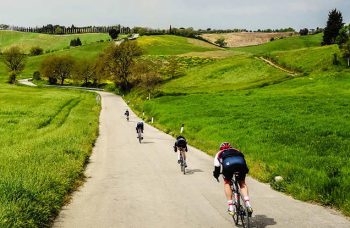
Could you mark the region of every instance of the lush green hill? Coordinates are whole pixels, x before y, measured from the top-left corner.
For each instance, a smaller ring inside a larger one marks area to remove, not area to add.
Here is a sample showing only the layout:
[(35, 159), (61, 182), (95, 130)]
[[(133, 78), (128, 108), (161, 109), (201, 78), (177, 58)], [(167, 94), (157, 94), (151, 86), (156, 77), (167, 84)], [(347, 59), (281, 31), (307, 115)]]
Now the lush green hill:
[(38, 46), (44, 49), (45, 51), (50, 50), (61, 50), (64, 48), (69, 47), (70, 41), (79, 37), (83, 44), (83, 45), (93, 43), (101, 40), (105, 41), (110, 38), (108, 34), (99, 33), (83, 34), (61, 35), (51, 35), (35, 33), (30, 33), (11, 31), (0, 31), (0, 50), (3, 51), (8, 48), (15, 45), (21, 47), (24, 51), (28, 53), (30, 49), (34, 46)]
[(281, 82), (291, 77), (286, 73), (266, 64), (266, 63), (259, 59), (245, 55), (238, 56), (227, 58), (223, 60), (217, 61), (188, 70), (187, 75), (178, 79), (173, 80), (160, 88), (160, 90), (166, 93), (206, 93), (210, 92), (213, 93), (223, 91), (228, 91), (251, 88), (254, 87), (260, 87)]
[[(181, 124), (185, 124), (185, 136), (189, 139), (190, 143), (211, 154), (217, 152), (219, 143), (223, 141), (230, 141), (245, 153), (251, 169), (250, 175), (271, 183), (274, 188), (288, 193), (299, 199), (319, 202), (325, 205), (332, 205), (340, 209), (346, 214), (350, 215), (350, 160), (348, 154), (350, 147), (350, 123), (349, 118), (350, 84), (350, 71), (340, 66), (334, 66), (332, 62), (334, 53), (339, 53), (337, 46), (316, 47), (320, 42), (321, 34), (313, 36), (288, 38), (260, 46), (236, 49), (247, 54), (237, 55), (188, 70), (186, 75), (181, 78), (170, 81), (160, 86), (154, 94), (160, 96), (149, 100), (141, 100), (143, 94), (138, 90), (129, 95), (135, 108), (140, 111), (144, 110), (148, 120), (154, 116), (156, 126), (177, 136)], [(267, 55), (282, 65), (302, 71), (297, 77), (289, 76), (254, 57), (250, 54)], [(277, 175), (284, 176), (285, 182), (275, 183), (273, 177)]]
[(342, 56), (339, 49), (337, 45), (330, 45), (332, 46), (313, 47), (294, 50), (288, 51), (278, 51), (269, 53), (267, 56), (275, 62), (290, 69), (294, 69), (300, 72), (305, 72), (309, 73), (313, 71), (320, 71), (335, 70), (340, 67), (333, 65), (334, 55), (335, 53), (338, 59), (342, 61), (341, 56)]
[(208, 43), (201, 41), (183, 37), (177, 36), (165, 35), (160, 36), (144, 36), (138, 39), (138, 43), (145, 49), (145, 53), (149, 55), (175, 55), (182, 54), (190, 52), (201, 52), (215, 50), (220, 50), (216, 46), (208, 44)]

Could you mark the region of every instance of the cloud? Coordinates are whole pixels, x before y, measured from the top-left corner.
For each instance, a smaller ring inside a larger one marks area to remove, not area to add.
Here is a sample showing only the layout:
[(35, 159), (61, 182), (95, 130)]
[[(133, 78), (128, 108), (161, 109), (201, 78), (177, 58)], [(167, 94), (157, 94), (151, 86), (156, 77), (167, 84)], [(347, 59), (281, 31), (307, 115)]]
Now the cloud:
[(30, 26), (41, 25), (50, 23), (55, 24), (72, 25), (105, 25), (120, 24), (128, 26), (146, 26), (158, 28), (166, 28), (171, 24), (175, 26), (202, 28), (210, 27), (215, 28), (245, 28), (249, 29), (293, 27), (297, 29), (301, 27), (308, 27), (310, 28), (325, 25), (328, 13), (331, 9), (336, 8), (343, 13), (343, 17), (346, 22), (350, 22), (350, 0), (296, 0), (292, 1), (288, 0), (247, 0), (243, 1), (233, 0), (143, 0), (57, 0), (53, 1), (45, 0), (6, 0), (1, 2), (0, 15), (0, 23), (13, 24), (25, 26)]

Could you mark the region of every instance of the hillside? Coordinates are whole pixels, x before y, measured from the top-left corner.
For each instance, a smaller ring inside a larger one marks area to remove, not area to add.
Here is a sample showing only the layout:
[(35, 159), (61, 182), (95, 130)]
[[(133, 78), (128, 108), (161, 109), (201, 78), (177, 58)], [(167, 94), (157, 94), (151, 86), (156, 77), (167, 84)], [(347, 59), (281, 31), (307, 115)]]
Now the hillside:
[(240, 47), (258, 45), (270, 42), (271, 38), (277, 39), (282, 38), (293, 36), (295, 34), (292, 32), (280, 32), (274, 33), (252, 32), (236, 32), (234, 33), (220, 33), (206, 34), (202, 34), (201, 36), (206, 39), (213, 43), (218, 39), (220, 38), (224, 38), (226, 43), (227, 43), (227, 47)]
[(53, 35), (34, 33), (19, 32), (13, 31), (8, 31), (0, 30), (0, 50), (3, 51), (10, 47), (14, 45), (18, 46), (22, 49), (28, 54), (31, 47), (38, 46), (44, 49), (44, 51), (54, 51), (61, 50), (65, 48), (69, 47), (70, 41), (79, 37), (83, 45), (90, 44), (99, 41), (105, 41), (110, 39), (109, 35), (100, 33), (83, 34), (61, 35)]
[[(156, 121), (156, 126), (171, 134), (177, 135), (180, 124), (186, 125), (184, 134), (192, 144), (212, 155), (216, 152), (220, 141), (230, 141), (245, 153), (251, 170), (250, 175), (271, 184), (275, 189), (288, 193), (299, 199), (335, 206), (348, 215), (350, 214), (350, 197), (348, 189), (350, 188), (350, 161), (347, 155), (350, 144), (350, 125), (348, 112), (350, 96), (350, 71), (342, 66), (333, 65), (333, 53), (340, 53), (337, 46), (319, 47), (321, 34), (311, 36), (286, 38), (254, 47), (236, 48), (226, 51), (237, 54), (187, 70), (186, 75), (180, 78), (169, 81), (159, 86), (150, 101), (143, 99), (144, 95), (141, 90), (136, 90), (128, 96), (137, 111), (145, 111), (145, 119), (149, 121), (152, 116)], [(299, 70), (298, 76), (291, 76), (253, 57), (257, 55), (269, 57), (281, 65)], [(278, 175), (284, 176), (285, 182), (275, 184), (274, 177)]]

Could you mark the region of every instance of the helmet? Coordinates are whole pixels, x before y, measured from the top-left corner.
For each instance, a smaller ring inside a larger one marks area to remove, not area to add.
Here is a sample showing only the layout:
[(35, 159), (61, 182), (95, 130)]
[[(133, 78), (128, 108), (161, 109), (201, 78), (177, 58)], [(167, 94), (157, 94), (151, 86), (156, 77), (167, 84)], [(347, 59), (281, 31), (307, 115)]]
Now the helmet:
[(227, 149), (232, 148), (230, 144), (231, 143), (226, 142), (222, 142), (224, 143), (221, 143), (220, 148), (220, 150), (224, 150)]

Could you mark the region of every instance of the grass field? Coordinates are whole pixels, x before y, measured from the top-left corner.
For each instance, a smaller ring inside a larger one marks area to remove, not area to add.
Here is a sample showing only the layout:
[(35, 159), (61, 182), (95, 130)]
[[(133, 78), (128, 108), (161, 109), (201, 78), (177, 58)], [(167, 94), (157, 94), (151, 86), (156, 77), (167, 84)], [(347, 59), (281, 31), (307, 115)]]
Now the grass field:
[[(149, 101), (141, 99), (143, 94), (138, 90), (128, 95), (137, 111), (145, 110), (146, 120), (154, 117), (156, 126), (173, 135), (178, 135), (181, 124), (185, 124), (185, 135), (191, 144), (211, 154), (217, 151), (219, 143), (223, 141), (230, 141), (245, 153), (249, 163), (251, 175), (263, 181), (270, 182), (275, 189), (288, 193), (299, 199), (316, 202), (326, 205), (334, 206), (350, 216), (350, 160), (348, 154), (350, 147), (350, 123), (349, 118), (350, 82), (350, 70), (332, 64), (333, 53), (340, 53), (336, 46), (319, 47), (321, 34), (312, 36), (287, 38), (259, 46), (233, 49), (227, 51), (237, 53), (233, 56), (188, 70), (184, 77), (165, 83), (157, 89), (160, 96)], [(254, 55), (268, 55), (279, 63), (302, 71), (297, 77), (291, 77), (255, 58)], [(285, 182), (275, 183), (273, 178), (277, 175), (284, 176)]]
[(95, 41), (105, 40), (111, 39), (108, 34), (98, 33), (85, 34), (63, 35), (51, 35), (35, 33), (28, 33), (12, 31), (0, 31), (0, 50), (3, 51), (10, 47), (14, 45), (18, 46), (23, 49), (27, 54), (31, 48), (35, 46), (38, 46), (44, 49), (44, 51), (51, 50), (60, 50), (64, 48), (69, 47), (70, 41), (79, 37), (83, 44), (84, 45), (97, 42)]
[(208, 45), (208, 43), (187, 38), (183, 37), (167, 35), (163, 35), (161, 36), (144, 36), (138, 39), (139, 45), (144, 48), (145, 54), (150, 55), (175, 55), (182, 54), (190, 52), (202, 52), (216, 50), (220, 49), (213, 45)]
[(66, 90), (40, 89), (12, 86), (1, 84), (0, 95), (0, 145), (0, 227), (43, 227), (48, 225), (53, 217), (60, 209), (64, 202), (66, 196), (75, 186), (84, 168), (97, 134), (99, 107), (95, 99), (95, 94), (91, 93)]
[[(51, 44), (50, 50), (58, 50), (54, 52), (27, 58), (26, 67), (18, 78), (31, 78), (34, 72), (39, 70), (42, 61), (49, 55), (70, 55), (77, 59), (92, 59), (97, 57), (111, 42), (97, 42), (104, 34), (96, 35), (98, 34), (84, 34), (87, 39), (86, 44), (80, 47), (76, 47), (67, 49), (63, 44), (66, 41), (62, 40), (57, 41), (54, 39), (62, 39), (55, 36), (43, 35), (28, 33), (20, 33), (20, 37), (25, 41), (27, 36), (30, 37), (39, 44), (47, 40), (52, 40), (47, 44)], [(190, 39), (182, 37), (172, 36), (146, 36), (136, 40), (143, 49), (146, 54), (155, 55), (174, 55), (192, 52), (196, 53), (214, 50), (219, 50), (218, 48), (202, 41)], [(0, 65), (0, 77), (7, 74), (5, 67), (1, 62)], [(64, 37), (70, 41), (75, 35)], [(41, 40), (41, 36), (55, 37)], [(4, 36), (10, 41), (16, 42), (16, 39), (9, 39), (8, 36)], [(55, 49), (54, 46), (57, 46), (61, 44), (60, 49)], [(10, 32), (16, 34), (18, 32)], [(2, 31), (0, 31), (0, 38)]]

